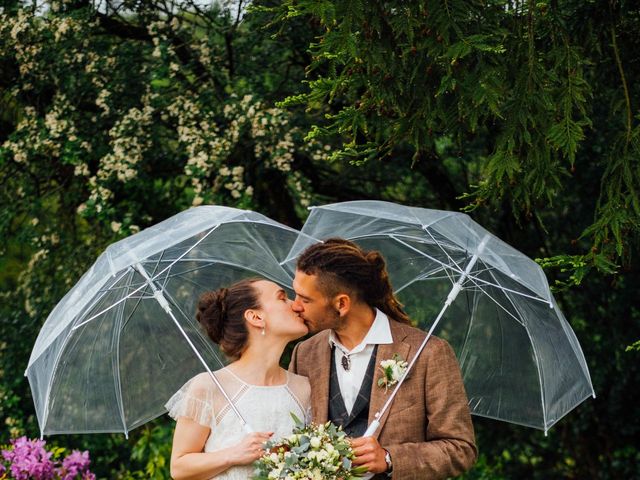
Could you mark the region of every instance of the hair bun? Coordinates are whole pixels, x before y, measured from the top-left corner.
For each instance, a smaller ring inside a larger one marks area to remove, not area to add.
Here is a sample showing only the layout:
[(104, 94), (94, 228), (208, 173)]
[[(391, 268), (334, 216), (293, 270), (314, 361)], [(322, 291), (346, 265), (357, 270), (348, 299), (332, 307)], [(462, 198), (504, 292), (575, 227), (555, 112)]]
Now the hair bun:
[(228, 290), (225, 287), (218, 290), (206, 292), (201, 295), (197, 306), (198, 310), (196, 316), (199, 323), (203, 325), (211, 339), (216, 343), (220, 343), (224, 335), (224, 331), (227, 320), (227, 306), (226, 299)]
[(368, 263), (375, 267), (376, 271), (383, 271), (386, 267), (386, 263), (384, 259), (381, 254), (377, 251), (368, 251), (365, 257)]

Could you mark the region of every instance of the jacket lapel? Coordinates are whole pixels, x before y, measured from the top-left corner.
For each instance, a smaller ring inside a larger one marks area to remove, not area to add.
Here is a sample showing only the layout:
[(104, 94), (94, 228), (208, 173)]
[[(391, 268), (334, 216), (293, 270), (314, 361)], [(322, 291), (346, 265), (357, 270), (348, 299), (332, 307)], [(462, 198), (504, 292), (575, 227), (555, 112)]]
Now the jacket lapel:
[(329, 391), (331, 350), (329, 343), (329, 331), (325, 330), (317, 335), (323, 335), (315, 346), (316, 352), (310, 352), (309, 358), (318, 359), (316, 363), (310, 366), (309, 371), (309, 380), (313, 394), (312, 399), (312, 410), (315, 423), (325, 423), (328, 418), (328, 405)]
[[(403, 342), (406, 336), (400, 324), (390, 319), (389, 321), (393, 342), (392, 344), (382, 344), (378, 346), (376, 358), (376, 367), (372, 382), (368, 423), (370, 424), (374, 421), (376, 413), (381, 410), (395, 386), (385, 391), (385, 387), (379, 387), (377, 383), (382, 373), (379, 367), (381, 361), (393, 358), (394, 354), (398, 354), (403, 360), (408, 361), (411, 348), (410, 344)], [(385, 413), (380, 420), (380, 426), (374, 436), (378, 437), (387, 419), (391, 406)]]

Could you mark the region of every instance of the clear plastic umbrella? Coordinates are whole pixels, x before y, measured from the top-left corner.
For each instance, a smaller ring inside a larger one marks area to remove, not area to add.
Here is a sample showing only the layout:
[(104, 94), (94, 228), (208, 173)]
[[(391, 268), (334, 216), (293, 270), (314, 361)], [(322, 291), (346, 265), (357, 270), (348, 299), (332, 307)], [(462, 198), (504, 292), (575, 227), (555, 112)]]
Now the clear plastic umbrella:
[(291, 285), (291, 277), (280, 265), (298, 236), (298, 232), (256, 213), (226, 207), (206, 206), (187, 210), (139, 233), (111, 245), (51, 312), (37, 338), (26, 371), (33, 395), (41, 434), (107, 432), (126, 432), (166, 412), (163, 404), (189, 379), (198, 373), (221, 367), (225, 360), (199, 327), (195, 319), (197, 300), (202, 292), (228, 285), (243, 278), (259, 275), (285, 286)]
[[(554, 300), (542, 269), (533, 261), (484, 229), (465, 214), (403, 206), (380, 201), (358, 201), (334, 204), (313, 208), (299, 238), (285, 263), (290, 272), (295, 268), (295, 259), (313, 240), (340, 237), (354, 241), (366, 249), (379, 250), (386, 259), (394, 290), (410, 315), (428, 333), (423, 348), (432, 332), (446, 339), (456, 351), (473, 414), (546, 430), (589, 396), (595, 396), (587, 366), (577, 338)], [(391, 397), (379, 414), (378, 419), (394, 399)], [(371, 434), (377, 427), (374, 421), (367, 434)]]

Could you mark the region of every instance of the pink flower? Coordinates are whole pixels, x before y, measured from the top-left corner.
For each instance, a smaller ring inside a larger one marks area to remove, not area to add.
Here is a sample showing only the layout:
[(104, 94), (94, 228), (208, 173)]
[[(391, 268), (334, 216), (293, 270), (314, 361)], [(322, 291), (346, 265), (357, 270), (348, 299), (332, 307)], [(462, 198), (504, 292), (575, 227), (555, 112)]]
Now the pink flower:
[(58, 471), (61, 480), (75, 480), (78, 475), (82, 475), (82, 479), (89, 479), (93, 477), (87, 476), (88, 474), (94, 477), (88, 470), (90, 462), (88, 451), (81, 452), (77, 450), (75, 450), (62, 461), (62, 466)]
[(30, 440), (23, 436), (17, 439), (11, 440), (11, 449), (2, 451), (2, 457), (11, 464), (9, 468), (12, 476), (17, 480), (52, 480), (55, 475), (54, 464), (51, 460), (52, 453), (45, 450), (44, 446), (47, 442), (40, 440)]
[(0, 451), (1, 457), (7, 465), (0, 463), (0, 475), (9, 474), (12, 479), (23, 480), (96, 480), (95, 475), (89, 471), (90, 460), (88, 451), (81, 452), (77, 450), (72, 451), (61, 463), (51, 461), (52, 453), (45, 449), (46, 442), (41, 440), (30, 440), (26, 437), (21, 437), (10, 441), (11, 445), (9, 449)]

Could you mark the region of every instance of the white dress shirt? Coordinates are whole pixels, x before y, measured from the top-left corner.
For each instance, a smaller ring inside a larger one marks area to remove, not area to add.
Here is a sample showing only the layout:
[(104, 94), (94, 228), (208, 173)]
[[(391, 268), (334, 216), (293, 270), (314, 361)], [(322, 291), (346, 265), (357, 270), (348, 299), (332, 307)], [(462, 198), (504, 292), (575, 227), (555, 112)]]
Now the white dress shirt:
[[(340, 342), (332, 329), (330, 332), (329, 341), (331, 345), (335, 345), (334, 355), (338, 381), (347, 412), (351, 413), (361, 386), (375, 346), (379, 344), (389, 344), (393, 343), (388, 317), (383, 312), (376, 308), (376, 315), (373, 323), (361, 343), (349, 351)], [(345, 370), (342, 365), (342, 359), (346, 354), (350, 363), (350, 370)]]

